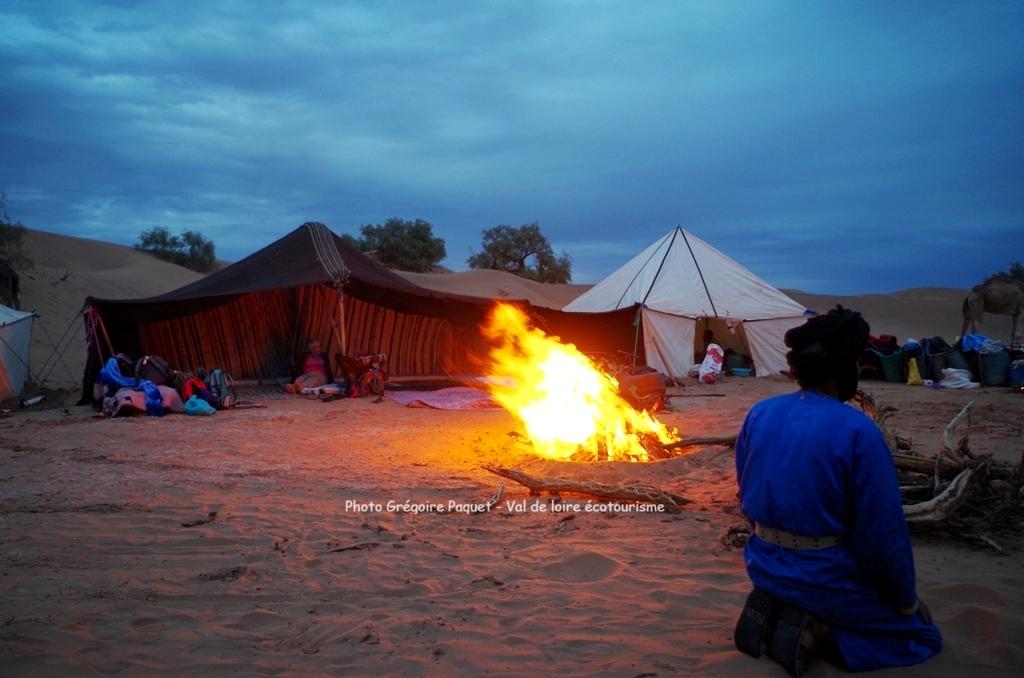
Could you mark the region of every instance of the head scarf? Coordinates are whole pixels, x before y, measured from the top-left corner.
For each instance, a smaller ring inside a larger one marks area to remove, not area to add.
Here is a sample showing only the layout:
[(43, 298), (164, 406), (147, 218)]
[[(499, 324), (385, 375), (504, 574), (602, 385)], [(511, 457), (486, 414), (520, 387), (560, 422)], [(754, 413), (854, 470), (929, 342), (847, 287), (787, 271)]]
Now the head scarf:
[(791, 349), (787, 355), (790, 366), (801, 386), (814, 387), (834, 383), (841, 401), (849, 400), (856, 393), (858, 370), (857, 363), (867, 343), (870, 330), (869, 325), (858, 312), (838, 306), (826, 314), (812, 318), (803, 325), (789, 330), (785, 336), (785, 343)]

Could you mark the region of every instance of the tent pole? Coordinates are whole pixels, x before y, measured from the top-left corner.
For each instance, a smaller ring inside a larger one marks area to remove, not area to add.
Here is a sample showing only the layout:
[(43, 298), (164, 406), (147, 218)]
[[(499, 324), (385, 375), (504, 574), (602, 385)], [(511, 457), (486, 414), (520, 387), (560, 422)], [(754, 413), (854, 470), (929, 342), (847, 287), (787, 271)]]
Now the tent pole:
[(638, 350), (639, 336), (642, 319), (641, 316), (643, 306), (639, 306), (637, 312), (635, 322), (636, 329), (635, 333), (633, 353), (632, 358), (632, 366), (635, 367), (638, 355)]
[(98, 311), (98, 310), (93, 309), (94, 316), (105, 340), (111, 356), (116, 355), (102, 318)]
[(342, 355), (348, 355), (347, 346), (347, 340), (345, 322), (345, 314), (344, 295), (340, 288), (337, 293), (338, 298), (337, 307), (337, 321), (335, 324), (335, 333), (339, 343)]

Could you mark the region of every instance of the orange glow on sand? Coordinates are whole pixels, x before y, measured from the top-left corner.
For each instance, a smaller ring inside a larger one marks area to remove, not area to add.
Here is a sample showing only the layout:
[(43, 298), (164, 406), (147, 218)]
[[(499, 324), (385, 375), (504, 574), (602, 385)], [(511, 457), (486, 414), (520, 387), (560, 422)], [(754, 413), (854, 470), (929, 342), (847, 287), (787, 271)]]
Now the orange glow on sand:
[(571, 344), (565, 344), (530, 325), (526, 315), (513, 305), (498, 302), (482, 331), (492, 344), (489, 387), (494, 398), (521, 421), (536, 453), (544, 457), (557, 460), (607, 460), (646, 461), (650, 458), (642, 439), (667, 443), (677, 439), (677, 431), (668, 428), (648, 412), (635, 410), (619, 395), (617, 380), (597, 368), (594, 363)]

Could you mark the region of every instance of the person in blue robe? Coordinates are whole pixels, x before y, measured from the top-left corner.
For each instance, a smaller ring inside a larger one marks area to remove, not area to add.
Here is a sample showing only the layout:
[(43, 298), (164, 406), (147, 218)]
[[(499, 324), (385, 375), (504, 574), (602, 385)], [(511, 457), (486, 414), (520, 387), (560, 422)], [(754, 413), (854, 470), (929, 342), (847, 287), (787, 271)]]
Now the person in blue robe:
[[(857, 360), (867, 340), (869, 327), (859, 314), (840, 307), (786, 333), (790, 369), (802, 389), (759, 402), (749, 411), (736, 444), (736, 466), (741, 511), (755, 527), (745, 549), (745, 566), (755, 588), (737, 627), (737, 647), (758, 657), (758, 648), (742, 648), (744, 625), (749, 635), (751, 618), (757, 621), (763, 649), (797, 676), (804, 657), (783, 660), (772, 654), (773, 639), (777, 654), (814, 652), (852, 672), (916, 664), (941, 651), (942, 636), (917, 596), (912, 550), (892, 456), (877, 426), (861, 412), (846, 404), (857, 389)], [(796, 635), (780, 642), (770, 636), (789, 626), (779, 618), (795, 620)], [(797, 648), (778, 648), (796, 638)]]

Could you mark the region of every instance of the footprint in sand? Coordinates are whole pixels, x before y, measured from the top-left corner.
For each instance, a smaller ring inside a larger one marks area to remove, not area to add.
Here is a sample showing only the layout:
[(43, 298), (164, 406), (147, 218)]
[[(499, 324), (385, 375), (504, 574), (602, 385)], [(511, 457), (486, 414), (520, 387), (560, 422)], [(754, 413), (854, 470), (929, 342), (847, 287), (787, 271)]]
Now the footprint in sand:
[(589, 582), (602, 580), (615, 574), (622, 568), (618, 562), (596, 552), (581, 552), (543, 566), (539, 569), (544, 577), (552, 580), (566, 582)]
[(1003, 626), (999, 615), (987, 609), (971, 605), (965, 605), (954, 609), (951, 615), (941, 625), (947, 629), (954, 630), (973, 643), (991, 643), (998, 639)]

